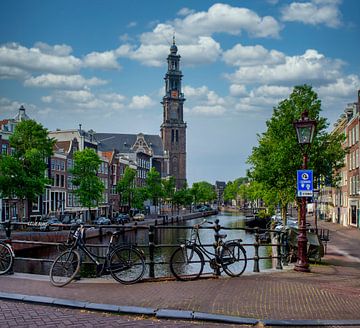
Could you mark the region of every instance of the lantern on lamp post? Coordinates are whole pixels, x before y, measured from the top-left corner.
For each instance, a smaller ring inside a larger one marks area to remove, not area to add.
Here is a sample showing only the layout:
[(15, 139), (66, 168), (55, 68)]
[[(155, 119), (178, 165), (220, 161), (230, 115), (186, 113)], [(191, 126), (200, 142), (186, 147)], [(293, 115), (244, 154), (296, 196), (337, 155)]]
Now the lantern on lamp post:
[[(301, 145), (303, 154), (303, 170), (307, 170), (308, 157), (307, 152), (313, 139), (315, 132), (317, 121), (309, 119), (307, 110), (304, 110), (301, 115), (301, 119), (293, 123), (296, 130), (298, 142)], [(307, 255), (307, 247), (306, 224), (306, 196), (301, 196), (300, 216), (300, 220), (298, 240), (298, 247), (297, 262), (295, 266), (295, 271), (309, 272), (309, 265)]]

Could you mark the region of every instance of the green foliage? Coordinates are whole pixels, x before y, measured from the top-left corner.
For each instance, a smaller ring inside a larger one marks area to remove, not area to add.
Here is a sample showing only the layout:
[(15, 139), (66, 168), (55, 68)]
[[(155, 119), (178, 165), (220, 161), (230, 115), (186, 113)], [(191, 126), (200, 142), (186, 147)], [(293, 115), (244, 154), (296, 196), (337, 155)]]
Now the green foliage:
[(306, 108), (309, 114), (309, 118), (317, 120), (317, 125), (314, 140), (310, 147), (306, 150), (309, 157), (308, 169), (314, 169), (314, 177), (322, 176), (331, 177), (343, 164), (345, 152), (340, 145), (344, 136), (326, 133), (326, 129), (328, 125), (326, 119), (320, 116), (321, 103), (311, 86), (303, 85), (295, 87), (289, 98), (282, 101), (274, 108), (272, 118), (266, 122), (267, 130), (259, 136), (258, 146), (253, 148), (252, 153), (248, 159), (248, 163), (252, 165), (249, 176), (257, 185), (259, 195), (265, 200), (268, 205), (280, 203), (281, 207), (285, 208), (288, 203), (295, 200), (296, 194), (296, 170), (301, 169), (303, 158), (302, 151), (297, 141), (296, 132), (293, 126), (293, 122), (300, 119), (302, 113)]
[(89, 148), (85, 148), (84, 150), (75, 152), (74, 155), (74, 166), (71, 171), (73, 175), (73, 184), (78, 187), (74, 192), (79, 198), (80, 203), (84, 206), (90, 209), (92, 206), (96, 206), (102, 199), (102, 194), (104, 190), (104, 184), (97, 175), (98, 170), (101, 164), (101, 160), (97, 154), (94, 150)]
[(163, 191), (163, 196), (165, 200), (171, 203), (173, 200), (175, 192), (175, 178), (172, 176), (169, 177), (169, 178), (161, 180)]
[(184, 206), (191, 205), (193, 198), (193, 197), (190, 190), (185, 185), (185, 187), (179, 190), (177, 190), (174, 194), (174, 198), (173, 202), (178, 206)]
[(225, 187), (223, 196), (225, 202), (228, 202), (232, 200), (237, 198), (238, 194), (242, 199), (247, 199), (248, 197), (248, 187), (247, 189), (248, 178), (246, 177), (241, 177), (233, 181), (229, 181)]
[(126, 167), (122, 178), (118, 183), (116, 188), (120, 196), (120, 205), (128, 205), (130, 209), (132, 206), (133, 208), (133, 200), (135, 199), (136, 189), (135, 182), (136, 174), (136, 170), (129, 167)]
[(154, 205), (157, 206), (158, 204), (159, 199), (164, 195), (163, 191), (161, 179), (160, 174), (153, 166), (148, 173), (146, 180), (146, 185), (147, 193), (150, 199), (152, 199)]
[(50, 180), (46, 178), (47, 160), (53, 153), (53, 147), (55, 143), (54, 139), (48, 138), (48, 131), (39, 124), (32, 120), (28, 120), (17, 123), (13, 134), (9, 139), (10, 146), (16, 150), (10, 155), (4, 154), (0, 155), (0, 194), (4, 197), (12, 198), (16, 197), (22, 200), (26, 199), (30, 202), (34, 201), (44, 192), (46, 184), (50, 184)]
[(190, 188), (191, 196), (192, 194), (194, 204), (210, 202), (216, 199), (217, 197), (216, 193), (214, 189), (214, 186), (209, 183), (205, 181), (200, 181), (202, 182), (197, 182), (193, 184), (191, 190)]

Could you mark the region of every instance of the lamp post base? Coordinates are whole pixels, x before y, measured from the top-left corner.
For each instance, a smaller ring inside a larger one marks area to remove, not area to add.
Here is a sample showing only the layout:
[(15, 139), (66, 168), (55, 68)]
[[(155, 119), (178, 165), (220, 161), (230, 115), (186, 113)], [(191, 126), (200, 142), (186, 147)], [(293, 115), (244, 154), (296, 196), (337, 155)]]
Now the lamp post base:
[(298, 261), (295, 266), (294, 271), (303, 272), (310, 272), (309, 264), (307, 263), (302, 263), (299, 261)]

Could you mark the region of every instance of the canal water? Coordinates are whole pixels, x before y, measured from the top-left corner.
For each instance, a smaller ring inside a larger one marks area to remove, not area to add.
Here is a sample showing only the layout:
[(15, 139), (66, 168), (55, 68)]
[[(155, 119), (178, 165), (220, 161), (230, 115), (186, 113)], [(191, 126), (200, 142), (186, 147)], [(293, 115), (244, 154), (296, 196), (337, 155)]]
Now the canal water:
[[(195, 224), (200, 223), (205, 219), (201, 218), (197, 219), (184, 221), (170, 227), (178, 225), (179, 229), (164, 228), (156, 230), (155, 239), (156, 245), (166, 245), (163, 247), (156, 247), (154, 256), (155, 268), (155, 277), (163, 277), (172, 276), (168, 265), (170, 258), (177, 245), (185, 240), (189, 240), (191, 235), (191, 229), (180, 229), (180, 227), (191, 227)], [(205, 220), (213, 222), (218, 218), (220, 226), (228, 228), (245, 228), (245, 217), (234, 213), (221, 213), (217, 215), (208, 217)], [(20, 260), (15, 262), (15, 266), (14, 270), (18, 272), (26, 272), (42, 274), (48, 274), (51, 263), (50, 261), (22, 261)], [(136, 243), (142, 248), (146, 256), (146, 262), (149, 263), (148, 241), (149, 243), (148, 230), (138, 229), (136, 233), (132, 232), (127, 232), (123, 238), (123, 242)], [(16, 256), (46, 259), (52, 259), (61, 251), (55, 247), (47, 247), (45, 248), (36, 249), (21, 252)], [(237, 239), (241, 238), (243, 244), (254, 244), (254, 235), (244, 230), (224, 230), (219, 231), (222, 234), (227, 234), (226, 240)], [(214, 241), (214, 229), (200, 229), (200, 238), (202, 244), (212, 245)], [(261, 246), (259, 249), (259, 257), (265, 257), (271, 255), (271, 246)], [(270, 259), (260, 260), (260, 271), (271, 268), (273, 263)], [(109, 238), (93, 238), (87, 241), (90, 244), (102, 244), (107, 245)], [(248, 259), (253, 258), (254, 254), (254, 246), (245, 246)], [(252, 272), (254, 263), (252, 260), (248, 260), (246, 272)], [(203, 273), (212, 273), (213, 271), (208, 264), (206, 264)], [(92, 248), (92, 252), (103, 253), (106, 248)], [(145, 276), (147, 277), (149, 273), (149, 266), (147, 266)], [(204, 224), (203, 227), (211, 227), (211, 224)], [(214, 251), (210, 245), (207, 250)]]

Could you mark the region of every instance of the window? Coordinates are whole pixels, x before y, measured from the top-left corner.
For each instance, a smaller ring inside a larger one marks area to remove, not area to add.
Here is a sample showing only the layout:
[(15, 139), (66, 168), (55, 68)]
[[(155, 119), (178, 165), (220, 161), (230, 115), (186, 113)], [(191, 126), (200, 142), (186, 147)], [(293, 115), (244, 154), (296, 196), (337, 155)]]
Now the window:
[(180, 131), (176, 130), (176, 142), (178, 142), (179, 137), (179, 133), (178, 132)]
[(68, 169), (73, 168), (73, 163), (72, 159), (68, 159), (67, 162), (67, 167), (70, 168)]
[(7, 145), (6, 144), (2, 144), (2, 151), (1, 149), (2, 154), (5, 154), (6, 156), (7, 152)]
[(171, 141), (173, 144), (174, 140), (174, 129), (172, 129), (171, 134)]
[(62, 175), (60, 177), (61, 181), (60, 179), (61, 183), (60, 181), (60, 187), (63, 187), (64, 189), (65, 185), (65, 177), (66, 176)]

